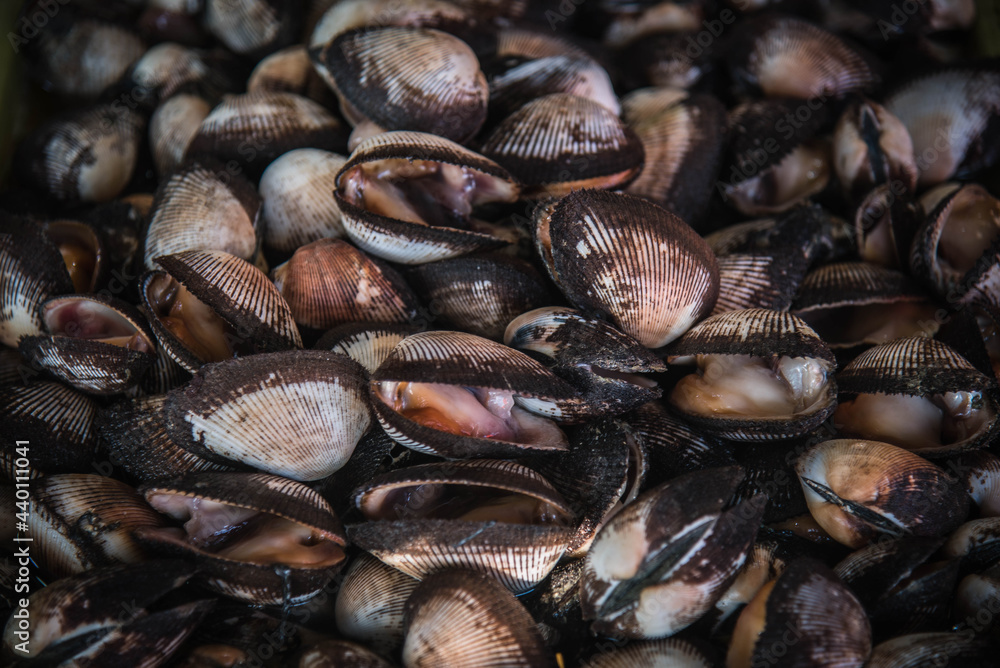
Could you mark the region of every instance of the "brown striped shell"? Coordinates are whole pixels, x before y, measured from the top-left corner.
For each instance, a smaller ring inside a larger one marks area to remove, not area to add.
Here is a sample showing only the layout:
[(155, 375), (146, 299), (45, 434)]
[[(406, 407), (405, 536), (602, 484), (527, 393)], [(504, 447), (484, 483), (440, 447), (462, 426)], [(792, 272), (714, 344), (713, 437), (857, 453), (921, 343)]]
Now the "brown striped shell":
[(149, 137), (157, 172), (161, 178), (165, 178), (181, 166), (189, 144), (199, 131), (202, 123), (212, 110), (212, 106), (202, 95), (181, 92), (171, 97), (159, 105), (150, 117)]
[(884, 183), (891, 183), (896, 190), (912, 193), (916, 191), (918, 169), (914, 157), (912, 141), (905, 126), (883, 106), (869, 100), (859, 100), (845, 109), (838, 121), (833, 139), (834, 149), (834, 165), (840, 182), (847, 196), (854, 202), (858, 201), (875, 186)]
[(684, 221), (662, 208), (635, 196), (584, 189), (540, 208), (535, 211), (535, 245), (553, 279), (570, 301), (581, 310), (607, 314), (620, 329), (647, 347), (656, 348), (671, 342), (711, 311), (719, 291), (718, 265), (710, 248)]
[(788, 310), (803, 278), (805, 266), (798, 267), (777, 254), (762, 252), (749, 253), (735, 253), (723, 256), (718, 259), (720, 283), (719, 296), (711, 315), (748, 308), (761, 308), (778, 311)]
[(417, 315), (418, 303), (416, 297), (398, 273), (386, 264), (376, 261), (346, 242), (334, 239), (321, 239), (298, 248), (289, 261), (273, 269), (271, 276), (277, 289), (287, 303), (296, 322), (302, 326), (323, 330), (348, 322), (408, 322)]
[(413, 593), (406, 603), (405, 639), (402, 653), (404, 665), (412, 667), (487, 665), (523, 665), (544, 668), (554, 664), (550, 651), (545, 645), (532, 617), (519, 601), (490, 578), (468, 571), (452, 570), (427, 578)]
[(489, 89), (474, 52), (467, 44), (450, 34), (429, 28), (389, 26), (357, 29), (340, 34), (328, 45), (310, 53), (320, 73), (337, 93), (345, 116), (354, 123), (367, 119), (388, 130), (413, 130), (435, 134), (460, 142), (471, 138), (485, 121)]
[(564, 93), (555, 93), (534, 100), (523, 106), (499, 124), (481, 146), (482, 154), (503, 166), (524, 186), (523, 196), (529, 198), (560, 197), (580, 188), (596, 188), (611, 189), (624, 187), (638, 176), (643, 166), (644, 154), (641, 140), (607, 108), (588, 99)]
[[(35, 382), (28, 385), (7, 387), (0, 390), (0, 419), (12, 433), (40, 446), (31, 452), (30, 466), (44, 472), (57, 473), (83, 469), (94, 460), (97, 443), (97, 435), (94, 425), (98, 407), (94, 400), (84, 394), (59, 383), (51, 382)], [(7, 459), (11, 465), (2, 468), (13, 479), (13, 461), (17, 457), (10, 457), (5, 449), (0, 458)]]
[(669, 666), (673, 668), (708, 668), (712, 665), (699, 649), (685, 640), (671, 638), (669, 639), (633, 642), (612, 652), (596, 654), (582, 664), (580, 668), (626, 668), (639, 665), (656, 666)]
[[(199, 566), (198, 580), (213, 591), (256, 604), (294, 604), (308, 599), (320, 592), (341, 566), (344, 558), (342, 547), (346, 544), (342, 525), (330, 506), (319, 494), (304, 484), (276, 476), (256, 473), (198, 473), (179, 478), (146, 484), (140, 490), (151, 506), (176, 519), (188, 522), (183, 531), (175, 529), (142, 529), (136, 536), (152, 550), (194, 560)], [(298, 544), (293, 548), (273, 544), (282, 535), (275, 527), (285, 530), (291, 524), (295, 533), (287, 540)], [(219, 546), (213, 536), (198, 535), (212, 530), (237, 533)], [(266, 521), (262, 517), (273, 523), (239, 534), (240, 524)], [(249, 544), (261, 538), (262, 548), (255, 552)]]
[(189, 164), (162, 182), (154, 202), (144, 242), (144, 264), (147, 269), (156, 269), (155, 258), (187, 250), (212, 250), (225, 251), (243, 259), (251, 259), (257, 247), (256, 232), (261, 204), (260, 199), (253, 187), (244, 177), (229, 175), (221, 164), (208, 162)]
[(204, 27), (235, 53), (257, 58), (293, 42), (299, 29), (299, 8), (274, 0), (241, 0), (234, 2), (227, 0), (204, 0)]
[(370, 647), (384, 653), (393, 651), (404, 642), (404, 607), (407, 599), (420, 582), (416, 579), (383, 563), (367, 553), (361, 553), (344, 573), (343, 580), (337, 593), (335, 611), (338, 630), (348, 637), (363, 642)]
[(263, 353), (204, 366), (187, 386), (171, 391), (164, 405), (164, 416), (167, 433), (175, 443), (196, 454), (205, 453), (211, 458), (224, 457), (264, 471), (298, 480), (317, 480), (333, 473), (346, 463), (371, 421), (364, 383), (364, 369), (343, 355), (322, 351), (287, 351), (276, 353)]
[(360, 364), (370, 373), (374, 372), (385, 360), (398, 343), (408, 336), (422, 330), (415, 324), (385, 323), (349, 323), (329, 329), (315, 344), (314, 350), (328, 350), (346, 355)]
[(609, 76), (603, 67), (590, 57), (576, 57), (568, 55), (555, 55), (522, 62), (490, 78), (490, 116), (502, 120), (525, 104), (539, 97), (554, 93), (564, 93), (589, 99), (605, 107), (616, 115), (620, 113), (620, 106)]
[[(336, 177), (336, 200), (343, 216), (343, 224), (348, 237), (361, 249), (378, 257), (405, 264), (418, 264), (455, 257), (475, 251), (501, 248), (514, 239), (513, 232), (478, 221), (472, 215), (474, 207), (491, 202), (514, 202), (520, 189), (507, 171), (495, 162), (448, 139), (421, 132), (399, 131), (379, 134), (369, 138), (359, 145)], [(402, 190), (404, 186), (428, 191), (421, 199), (412, 201), (412, 193)]]
[(454, 3), (441, 0), (342, 0), (331, 4), (327, 2), (318, 4), (326, 5), (310, 36), (308, 45), (311, 50), (321, 48), (343, 33), (360, 28), (386, 26), (403, 26), (448, 29), (454, 26), (460, 27), (469, 22), (471, 18), (466, 10)]

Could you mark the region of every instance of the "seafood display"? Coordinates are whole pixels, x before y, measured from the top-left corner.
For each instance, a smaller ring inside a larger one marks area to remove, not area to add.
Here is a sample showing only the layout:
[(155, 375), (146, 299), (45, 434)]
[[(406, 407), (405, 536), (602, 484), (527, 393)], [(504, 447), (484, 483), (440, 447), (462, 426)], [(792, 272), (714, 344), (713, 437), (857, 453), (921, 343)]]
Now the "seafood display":
[(838, 668), (995, 665), (1000, 647), (1000, 71), (1000, 22), (989, 3), (732, 0), (25, 0), (12, 33), (24, 107), (40, 110), (16, 135), (0, 197), (0, 666), (37, 667), (292, 668), (426, 666)]

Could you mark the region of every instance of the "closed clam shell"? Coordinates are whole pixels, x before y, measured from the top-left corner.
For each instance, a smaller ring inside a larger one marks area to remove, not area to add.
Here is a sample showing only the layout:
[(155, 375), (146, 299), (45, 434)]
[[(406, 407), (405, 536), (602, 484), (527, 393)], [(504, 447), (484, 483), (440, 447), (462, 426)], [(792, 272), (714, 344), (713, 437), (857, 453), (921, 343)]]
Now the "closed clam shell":
[(714, 255), (705, 242), (684, 221), (662, 208), (635, 196), (584, 189), (535, 211), (535, 240), (537, 248), (556, 284), (578, 309), (606, 314), (624, 332), (650, 348), (660, 347), (672, 341), (710, 312), (717, 298), (719, 287), (718, 265)]
[[(514, 202), (520, 189), (509, 173), (497, 163), (448, 139), (422, 132), (398, 131), (378, 134), (367, 139), (358, 146), (336, 177), (336, 202), (340, 208), (346, 233), (357, 246), (372, 255), (403, 264), (419, 264), (454, 257), (478, 250), (489, 250), (505, 247), (510, 240), (493, 233), (500, 231), (494, 226), (477, 224), (471, 215), (475, 206), (491, 202)], [(416, 187), (426, 194), (414, 198)]]
[(21, 165), (27, 180), (47, 195), (61, 201), (80, 202), (104, 202), (114, 199), (130, 181), (137, 162), (147, 120), (138, 112), (123, 105), (103, 104), (68, 112), (37, 129), (20, 145), (16, 162)]
[(485, 121), (488, 97), (488, 87), (474, 52), (465, 42), (447, 33), (427, 28), (391, 26), (351, 30), (338, 36), (328, 45), (310, 52), (319, 71), (338, 94), (345, 114), (353, 123), (365, 118), (388, 130), (415, 130), (439, 135), (459, 142), (467, 140), (476, 133)]
[(221, 250), (249, 261), (257, 248), (256, 232), (261, 204), (260, 199), (252, 185), (242, 176), (228, 174), (220, 163), (196, 162), (187, 165), (162, 182), (155, 199), (145, 237), (144, 250), (144, 264), (147, 269), (156, 269), (155, 259), (160, 256), (190, 250)]
[(736, 80), (771, 97), (787, 96), (803, 99), (823, 97), (843, 97), (847, 94), (871, 88), (879, 82), (879, 78), (861, 55), (837, 36), (811, 23), (796, 18), (781, 16), (767, 16), (746, 21), (737, 28), (729, 57), (730, 70)]
[(329, 475), (344, 465), (370, 424), (370, 417), (363, 369), (344, 355), (320, 351), (289, 351), (277, 353), (263, 353), (203, 367), (189, 385), (170, 392), (164, 407), (167, 432), (176, 443), (195, 452), (202, 450), (266, 471), (298, 480), (316, 480)]
[(404, 611), (406, 600), (420, 582), (366, 553), (361, 553), (344, 573), (343, 582), (338, 590), (335, 611), (338, 630), (350, 638), (363, 642), (381, 652), (389, 652), (400, 646), (404, 637)]
[(301, 13), (298, 7), (273, 0), (205, 0), (204, 26), (236, 54), (259, 57), (293, 42), (301, 26)]
[(15, 348), (22, 336), (44, 334), (44, 325), (39, 309), (40, 304), (50, 297), (73, 292), (74, 286), (58, 249), (45, 236), (40, 227), (6, 216), (0, 216), (0, 343)]
[(993, 164), (999, 155), (995, 147), (996, 117), (1000, 110), (1000, 73), (987, 69), (957, 66), (942, 68), (914, 78), (892, 91), (884, 100), (885, 108), (901, 121), (910, 135), (919, 173), (918, 186), (922, 188), (934, 185)]
[[(98, 408), (94, 400), (86, 395), (62, 384), (53, 382), (35, 382), (29, 385), (0, 388), (0, 416), (11, 432), (39, 446), (31, 452), (31, 465), (42, 471), (56, 473), (82, 469), (94, 461), (97, 439), (94, 423)], [(11, 466), (3, 468), (13, 480), (13, 456)], [(5, 452), (0, 458), (6, 458)]]
[(511, 665), (549, 666), (554, 664), (550, 651), (545, 646), (531, 616), (519, 601), (490, 578), (469, 571), (453, 570), (427, 578), (413, 593), (406, 603), (406, 635), (403, 648), (403, 664), (409, 668), (423, 666)]
[[(534, 413), (559, 416), (558, 402), (577, 398), (576, 390), (527, 355), (492, 341), (464, 333), (439, 331), (418, 333), (403, 339), (371, 376), (370, 391), (375, 412), (381, 425), (392, 438), (406, 447), (451, 458), (514, 456), (534, 451), (552, 452), (566, 449), (564, 437), (549, 421), (542, 421), (545, 429), (540, 440), (525, 436), (529, 443), (506, 440), (499, 435), (493, 438), (455, 433), (426, 425), (396, 411), (383, 398), (382, 391), (395, 387), (394, 393), (412, 384), (441, 384), (454, 387), (480, 389), (488, 395), (492, 392), (509, 393), (513, 401)], [(521, 408), (502, 401), (512, 418)], [(516, 432), (508, 438), (521, 438)]]
[(135, 83), (149, 98), (151, 102), (167, 100), (188, 83), (206, 83), (211, 89), (221, 82), (215, 81), (217, 72), (213, 71), (213, 64), (207, 54), (175, 42), (164, 42), (153, 46), (131, 67), (128, 80)]
[(929, 632), (904, 635), (887, 640), (876, 645), (873, 649), (866, 665), (870, 668), (916, 668), (927, 665), (943, 656), (948, 656), (949, 660), (968, 665), (986, 665), (995, 655), (995, 648), (992, 640), (984, 636), (966, 634), (960, 637), (952, 632)]
[(264, 273), (248, 262), (222, 251), (187, 251), (156, 258), (156, 262), (196, 297), (211, 307), (237, 330), (237, 337), (251, 341), (256, 351), (273, 351), (301, 348), (302, 342), (290, 308), (277, 289)]
[(133, 488), (119, 481), (98, 475), (73, 473), (46, 476), (32, 482), (28, 521), (28, 533), (34, 537), (33, 550), (42, 565), (58, 577), (81, 572), (97, 567), (141, 561), (145, 555), (131, 535), (133, 530), (142, 527), (158, 527), (163, 525), (162, 519)]
[(498, 254), (478, 254), (419, 265), (407, 271), (407, 279), (417, 292), (429, 303), (435, 304), (443, 325), (450, 325), (476, 335), (495, 340), (502, 340), (507, 324), (520, 313), (552, 302), (548, 287), (542, 276), (527, 261)]
[(318, 103), (294, 93), (260, 91), (229, 97), (205, 118), (198, 133), (190, 142), (186, 155), (190, 158), (210, 157), (226, 163), (232, 159), (247, 167), (251, 173), (260, 174), (268, 165), (285, 152), (298, 148), (313, 148), (331, 151), (341, 151), (346, 147), (347, 131), (342, 122)]
[(697, 52), (685, 53), (685, 49), (699, 36), (695, 30), (683, 30), (676, 32), (668, 32), (649, 34), (631, 43), (619, 53), (619, 62), (623, 64), (635, 83), (684, 88), (691, 88), (695, 86), (714, 70), (718, 52), (712, 45)]
[(448, 29), (468, 24), (472, 17), (459, 4), (438, 0), (345, 0), (327, 5), (311, 33), (308, 44), (310, 49), (319, 48), (331, 42), (340, 34), (359, 28), (391, 25)]
[(805, 274), (806, 263), (793, 263), (781, 255), (762, 252), (752, 253), (733, 253), (718, 259), (720, 281), (719, 296), (711, 315), (748, 308), (761, 308), (778, 311), (788, 310)]
[(704, 655), (693, 645), (683, 640), (671, 638), (663, 640), (633, 642), (612, 652), (595, 655), (582, 664), (582, 668), (623, 668), (639, 665), (678, 668), (708, 668), (712, 665)]
[(181, 165), (188, 146), (200, 129), (202, 123), (212, 110), (212, 104), (199, 94), (181, 92), (160, 103), (149, 120), (149, 136), (157, 171), (161, 178), (165, 178)]
[(345, 241), (333, 239), (321, 239), (298, 248), (289, 261), (275, 268), (272, 273), (272, 280), (287, 303), (296, 322), (303, 326), (324, 330), (341, 323), (366, 321), (379, 322), (405, 322), (413, 319), (417, 313), (418, 303), (416, 297), (398, 273), (386, 264), (375, 260)]
[(582, 188), (602, 188), (611, 189), (623, 187), (636, 178), (643, 168), (644, 154), (641, 139), (607, 108), (589, 99), (564, 93), (553, 93), (527, 103), (499, 124), (480, 146), (482, 154), (500, 164), (525, 186), (523, 196), (527, 198), (559, 197)]
[(325, 640), (311, 646), (303, 652), (298, 664), (298, 668), (390, 668), (394, 665), (365, 646), (342, 640)]
[(415, 324), (383, 323), (348, 323), (333, 328), (321, 336), (313, 348), (317, 350), (328, 350), (346, 355), (360, 364), (370, 373), (374, 372), (385, 360), (398, 343), (406, 337), (422, 330)]
[(853, 201), (858, 201), (875, 186), (887, 182), (895, 182), (897, 188), (912, 192), (916, 191), (917, 169), (914, 157), (912, 141), (905, 126), (882, 106), (869, 100), (863, 100), (853, 104), (842, 113), (835, 130), (834, 141), (835, 158), (834, 163), (839, 179), (845, 191)]
[(704, 212), (712, 191), (712, 184), (718, 174), (726, 139), (726, 114), (724, 106), (713, 96), (702, 94), (697, 94), (679, 100), (659, 113), (637, 118), (633, 102), (631, 116), (626, 114), (626, 120), (641, 140), (645, 154), (645, 166), (642, 173), (626, 188), (626, 192), (647, 198), (669, 209), (684, 220), (697, 221)]
[(525, 104), (539, 97), (553, 93), (565, 93), (589, 99), (605, 107), (615, 114), (620, 113), (620, 105), (608, 74), (600, 64), (588, 57), (581, 58), (568, 55), (555, 55), (522, 62), (490, 79), (490, 115), (498, 119), (504, 119)]
[(331, 187), (336, 175), (346, 162), (346, 158), (335, 153), (312, 148), (290, 150), (270, 164), (262, 175), (259, 188), (263, 204), (262, 213), (265, 221), (264, 242), (267, 246), (281, 252), (292, 252), (299, 247), (325, 237), (340, 237), (344, 235), (340, 212)]
[[(188, 523), (180, 533), (175, 529), (144, 529), (136, 536), (151, 549), (195, 560), (200, 566), (199, 578), (208, 588), (256, 604), (301, 602), (317, 594), (339, 568), (344, 558), (342, 548), (346, 543), (340, 521), (326, 501), (316, 492), (304, 484), (277, 476), (257, 473), (196, 473), (179, 478), (148, 483), (139, 490), (153, 507)], [(261, 515), (282, 520), (276, 525), (261, 525), (257, 532), (235, 537), (223, 546), (213, 545), (211, 539), (199, 534), (212, 530), (229, 531), (245, 521), (254, 522)], [(294, 533), (286, 538), (282, 534), (290, 524)], [(251, 517), (245, 519), (240, 511), (250, 511)], [(259, 541), (261, 550), (253, 549)]]

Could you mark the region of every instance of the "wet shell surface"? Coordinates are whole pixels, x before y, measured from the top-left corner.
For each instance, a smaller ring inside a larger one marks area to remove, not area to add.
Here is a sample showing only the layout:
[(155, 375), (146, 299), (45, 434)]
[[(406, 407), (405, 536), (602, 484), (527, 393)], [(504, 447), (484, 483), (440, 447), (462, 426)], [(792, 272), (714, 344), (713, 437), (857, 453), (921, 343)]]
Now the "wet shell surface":
[(535, 214), (535, 244), (552, 278), (571, 302), (582, 310), (606, 314), (624, 332), (650, 348), (658, 348), (672, 341), (710, 312), (718, 296), (719, 282), (717, 261), (709, 247), (686, 223), (667, 211), (638, 197), (595, 190), (574, 192), (555, 203), (540, 207)]
[(345, 573), (342, 585), (338, 591), (335, 610), (338, 630), (353, 639), (364, 642), (380, 651), (391, 651), (403, 644), (404, 635), (404, 608), (406, 600), (417, 586), (419, 581), (385, 564), (368, 554), (362, 554), (356, 559)]
[(202, 123), (212, 110), (212, 105), (199, 94), (178, 93), (159, 105), (151, 117), (149, 127), (149, 137), (157, 172), (162, 177), (166, 177), (182, 164), (184, 156), (191, 141), (199, 131)]

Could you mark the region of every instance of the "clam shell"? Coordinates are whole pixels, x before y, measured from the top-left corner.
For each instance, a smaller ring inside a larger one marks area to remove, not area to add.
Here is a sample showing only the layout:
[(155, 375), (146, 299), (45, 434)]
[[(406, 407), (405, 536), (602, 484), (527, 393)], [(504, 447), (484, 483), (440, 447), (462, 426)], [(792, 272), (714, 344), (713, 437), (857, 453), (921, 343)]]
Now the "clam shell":
[(195, 49), (173, 42), (164, 42), (153, 46), (132, 66), (128, 79), (136, 85), (151, 102), (167, 100), (187, 84), (207, 84), (213, 89), (218, 82), (217, 71), (213, 71), (211, 59), (205, 54)]
[(290, 150), (270, 164), (261, 177), (259, 189), (263, 204), (262, 213), (265, 221), (264, 242), (268, 247), (281, 252), (292, 252), (301, 246), (325, 237), (342, 237), (344, 233), (340, 212), (331, 187), (336, 175), (348, 160), (338, 154), (311, 148)]
[(406, 322), (416, 318), (418, 306), (416, 297), (402, 278), (390, 267), (373, 259), (344, 241), (332, 239), (320, 239), (299, 248), (289, 261), (275, 268), (272, 273), (272, 280), (289, 307), (296, 322), (303, 326), (325, 330), (343, 322)]
[(221, 251), (186, 251), (156, 258), (156, 262), (200, 300), (208, 305), (237, 329), (237, 337), (251, 341), (256, 349), (268, 352), (302, 347), (301, 339), (290, 308), (277, 289), (259, 269), (242, 259)]
[(503, 340), (505, 328), (517, 315), (552, 301), (548, 286), (542, 276), (526, 261), (499, 254), (484, 254), (454, 258), (416, 266), (407, 272), (407, 278), (414, 288), (427, 302), (436, 306), (436, 313), (441, 319), (441, 324), (461, 329), (475, 335), (495, 340)]
[(210, 157), (225, 163), (235, 160), (238, 164), (245, 165), (251, 173), (259, 175), (271, 162), (290, 150), (306, 147), (331, 151), (341, 151), (346, 147), (347, 131), (342, 123), (317, 102), (292, 93), (262, 91), (232, 96), (214, 109), (204, 120), (198, 133), (190, 142), (186, 155), (190, 158)]
[(588, 57), (582, 58), (565, 55), (554, 55), (523, 62), (491, 78), (489, 83), (491, 116), (501, 120), (507, 117), (525, 104), (539, 97), (554, 93), (564, 93), (588, 99), (602, 105), (616, 115), (622, 111), (608, 74), (600, 64)]
[(854, 219), (854, 235), (857, 242), (858, 254), (863, 260), (896, 269), (907, 266), (909, 262), (909, 253), (916, 230), (920, 223), (920, 217), (916, 206), (907, 196), (894, 193), (891, 184), (883, 184), (876, 187), (863, 198), (856, 211)]
[(967, 665), (978, 665), (989, 661), (995, 654), (995, 648), (991, 640), (983, 636), (958, 636), (952, 632), (930, 632), (907, 635), (893, 638), (880, 643), (874, 647), (866, 664), (870, 668), (917, 668), (946, 655), (957, 663), (967, 662)]
[(325, 640), (311, 646), (303, 652), (298, 664), (298, 668), (335, 668), (347, 666), (354, 668), (392, 668), (392, 664), (382, 657), (364, 646), (342, 640)]
[(632, 642), (614, 652), (595, 655), (582, 664), (580, 668), (625, 668), (638, 665), (655, 666), (669, 666), (673, 668), (708, 668), (712, 665), (704, 655), (693, 645), (683, 640), (673, 638), (661, 640)]
[(916, 192), (917, 168), (913, 153), (913, 145), (906, 127), (883, 106), (866, 99), (853, 104), (844, 111), (838, 121), (833, 139), (835, 154), (834, 165), (843, 188), (853, 201), (857, 201), (877, 185), (890, 182), (898, 189), (910, 192)]
[(201, 95), (189, 93), (179, 93), (166, 100), (157, 107), (150, 119), (149, 128), (149, 137), (157, 172), (164, 179), (182, 165), (188, 146), (200, 129), (202, 123), (212, 110), (212, 105)]
[(300, 11), (297, 7), (273, 0), (241, 0), (235, 3), (224, 0), (205, 0), (204, 26), (233, 52), (242, 55), (259, 57), (293, 42), (300, 28)]
[(167, 432), (176, 443), (193, 452), (206, 451), (269, 472), (298, 480), (316, 480), (331, 474), (346, 462), (371, 422), (363, 381), (365, 373), (359, 365), (342, 355), (319, 351), (288, 351), (276, 353), (263, 353), (203, 367), (189, 385), (169, 393), (164, 407)]
[(551, 276), (570, 301), (581, 310), (607, 314), (620, 329), (647, 347), (656, 348), (669, 343), (710, 312), (718, 295), (718, 267), (714, 255), (704, 241), (684, 222), (666, 210), (637, 197), (594, 190), (584, 190), (569, 195), (555, 203), (540, 207), (535, 214), (535, 243)]
[(460, 27), (468, 23), (472, 18), (466, 10), (453, 3), (440, 0), (421, 0), (400, 2), (396, 0), (342, 0), (324, 9), (322, 16), (318, 19), (309, 39), (310, 50), (321, 48), (343, 33), (359, 28), (395, 25), (413, 27), (442, 28)]
[(643, 166), (644, 154), (640, 138), (605, 107), (588, 99), (563, 93), (554, 93), (525, 104), (499, 124), (480, 147), (482, 154), (500, 164), (525, 186), (522, 196), (527, 198), (560, 197), (580, 188), (602, 188), (611, 189), (624, 187), (638, 176)]
[(385, 360), (398, 343), (408, 336), (421, 330), (415, 324), (383, 323), (349, 323), (332, 328), (317, 341), (314, 350), (328, 350), (346, 355), (360, 364), (370, 373), (374, 372)]
[[(62, 384), (50, 382), (38, 382), (25, 386), (17, 386), (0, 389), (0, 415), (10, 431), (38, 446), (31, 451), (30, 465), (42, 471), (54, 473), (82, 470), (95, 460), (97, 438), (94, 423), (98, 407), (93, 399)], [(9, 465), (3, 465), (3, 470), (13, 481), (16, 457), (9, 456)], [(5, 451), (0, 458), (8, 459)]]
[(367, 553), (361, 553), (345, 572), (337, 595), (335, 611), (338, 630), (348, 637), (361, 642), (383, 653), (391, 652), (403, 644), (404, 636), (404, 610), (406, 601), (420, 581), (384, 564)]
[(34, 553), (42, 565), (58, 577), (82, 572), (97, 567), (142, 561), (144, 554), (132, 537), (132, 531), (142, 527), (158, 527), (163, 525), (162, 519), (133, 488), (119, 481), (98, 475), (73, 473), (46, 476), (32, 482), (27, 532), (34, 537)]
[(841, 98), (850, 93), (873, 88), (880, 79), (861, 55), (838, 37), (811, 23), (796, 18), (781, 16), (766, 16), (746, 21), (735, 30), (728, 61), (732, 77), (745, 86), (755, 88), (768, 97), (786, 96), (803, 99), (836, 97)]
[(759, 308), (777, 311), (785, 311), (789, 309), (805, 275), (807, 265), (803, 262), (789, 262), (789, 258), (773, 254), (759, 253), (735, 253), (718, 258), (720, 286), (718, 299), (710, 315), (751, 308)]
[(645, 35), (628, 45), (619, 55), (619, 60), (630, 72), (634, 81), (640, 85), (667, 86), (681, 88), (691, 88), (695, 86), (713, 71), (717, 56), (717, 49), (713, 48), (714, 44), (700, 50), (695, 58), (686, 51), (698, 37), (698, 33), (692, 30), (683, 30), (675, 32), (661, 32)]
[(349, 119), (355, 121), (365, 118), (388, 130), (413, 130), (430, 133), (461, 142), (473, 136), (485, 121), (488, 96), (487, 83), (474, 53), (468, 45), (454, 36), (429, 28), (389, 26), (357, 29), (340, 34), (328, 45), (310, 53), (318, 70), (340, 97), (342, 108)]
[(156, 269), (155, 258), (188, 250), (221, 250), (249, 261), (257, 248), (256, 231), (261, 202), (252, 185), (239, 175), (229, 175), (220, 163), (191, 163), (169, 177), (159, 188), (153, 206), (144, 244), (144, 264), (146, 269)]
[(455, 570), (429, 577), (413, 592), (406, 604), (406, 634), (402, 655), (405, 666), (461, 666), (474, 664), (552, 666), (553, 660), (526, 609), (507, 591), (490, 578), (472, 572)]

